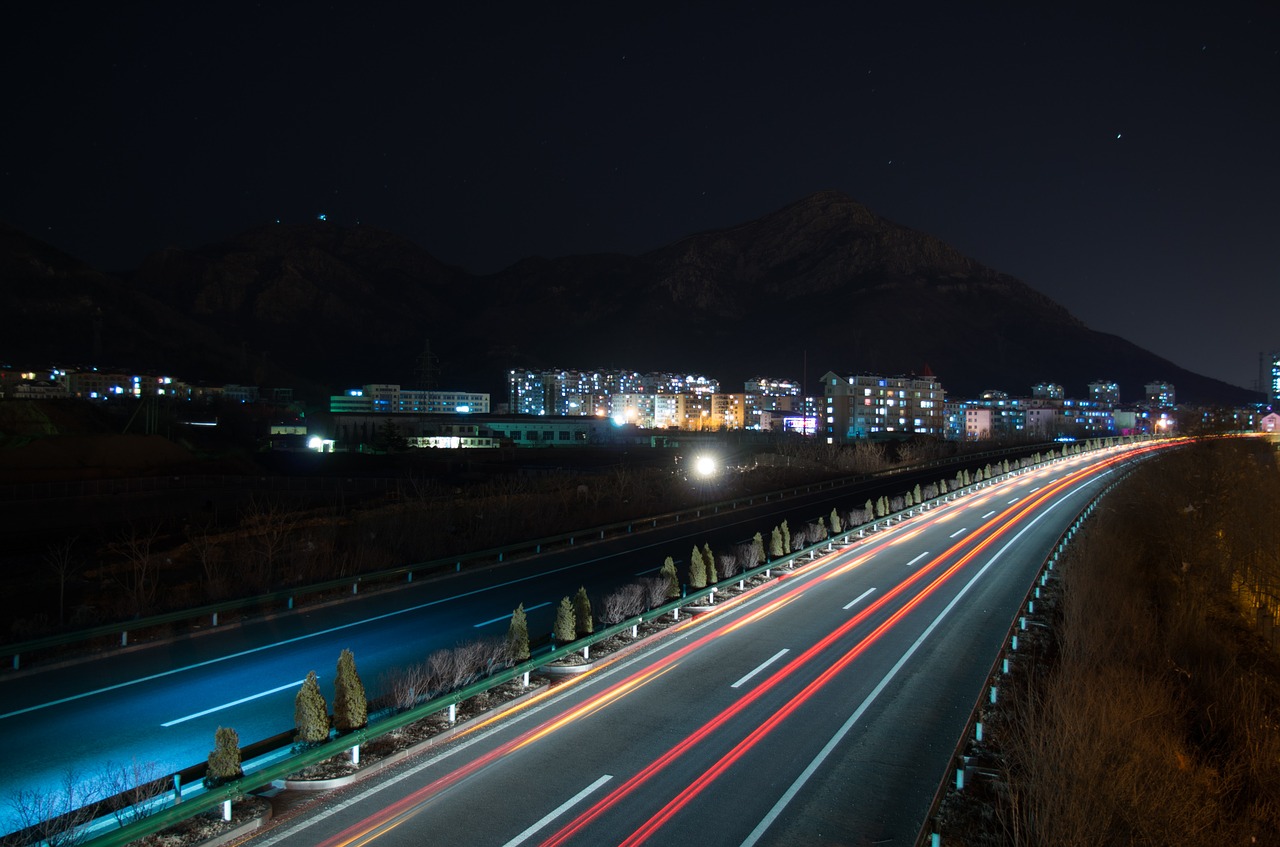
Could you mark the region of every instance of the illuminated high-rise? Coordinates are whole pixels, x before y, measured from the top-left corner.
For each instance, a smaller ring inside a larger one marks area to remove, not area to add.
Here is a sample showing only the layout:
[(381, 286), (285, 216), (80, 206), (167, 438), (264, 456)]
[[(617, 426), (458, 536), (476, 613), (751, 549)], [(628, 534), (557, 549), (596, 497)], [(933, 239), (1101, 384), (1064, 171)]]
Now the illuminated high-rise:
[(1270, 368), (1267, 397), (1273, 406), (1280, 405), (1280, 350), (1271, 352), (1270, 358)]

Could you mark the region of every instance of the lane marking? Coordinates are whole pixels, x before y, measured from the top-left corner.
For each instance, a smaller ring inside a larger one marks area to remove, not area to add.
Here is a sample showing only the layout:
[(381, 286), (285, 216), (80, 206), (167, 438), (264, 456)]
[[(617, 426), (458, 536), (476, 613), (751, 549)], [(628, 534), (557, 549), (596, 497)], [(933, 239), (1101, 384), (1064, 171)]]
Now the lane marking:
[(966, 532), (967, 531), (967, 527), (962, 528), (948, 537), (953, 539)]
[(992, 510), (982, 516), (982, 519), (986, 519), (996, 514), (996, 510)]
[[(511, 614), (502, 616), (478, 623), (473, 625), (473, 628), (479, 628), (502, 621), (509, 621), (511, 618)], [(551, 605), (550, 601), (528, 607), (523, 611), (527, 612), (545, 607)]]
[(869, 589), (849, 603), (842, 607), (846, 611), (850, 609), (855, 605), (873, 593), (876, 589), (874, 587)]
[(738, 688), (776, 661), (789, 652), (789, 648), (784, 648), (731, 685), (731, 688)]
[[(742, 843), (741, 847), (754, 847), (769, 827), (807, 782), (926, 639), (986, 572), (1006, 551), (1047, 514), (1078, 492), (1084, 486), (1080, 485), (1065, 494), (1033, 519), (988, 560), (961, 589), (907, 650), (804, 770)], [(1097, 478), (1084, 481), (1085, 486)]]
[(515, 847), (534, 835), (548, 824), (611, 780), (612, 775), (605, 774), (588, 786), (511, 840), (505, 843), (502, 847)]
[(1015, 497), (1007, 502), (1009, 503), (1007, 504), (1012, 504), (1016, 502), (1020, 499), (1019, 497)]
[(1037, 486), (1037, 487), (1030, 489), (1031, 490), (1027, 493), (1033, 493), (1039, 490), (1040, 490), (1041, 486)]
[(922, 553), (907, 563), (906, 567), (911, 567), (915, 565), (915, 564), (929, 555), (929, 551), (925, 551), (927, 552)]
[(283, 690), (300, 686), (305, 680), (298, 681), (279, 686), (275, 688), (255, 694), (170, 721), (160, 724), (166, 728), (228, 708), (273, 694)]

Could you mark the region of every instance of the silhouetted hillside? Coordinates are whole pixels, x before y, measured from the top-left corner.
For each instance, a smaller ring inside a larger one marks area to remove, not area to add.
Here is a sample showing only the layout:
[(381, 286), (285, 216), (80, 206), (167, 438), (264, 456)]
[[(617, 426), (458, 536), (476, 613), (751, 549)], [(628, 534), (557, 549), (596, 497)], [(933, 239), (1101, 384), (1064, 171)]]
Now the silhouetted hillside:
[(801, 376), (806, 363), (810, 387), (824, 371), (906, 373), (932, 369), (951, 395), (968, 396), (992, 387), (1023, 395), (1039, 380), (1063, 383), (1071, 396), (1084, 396), (1086, 383), (1101, 376), (1119, 381), (1124, 398), (1138, 398), (1145, 381), (1173, 381), (1183, 401), (1241, 403), (1254, 398), (1248, 391), (1185, 370), (1116, 336), (1094, 332), (1053, 301), (1011, 276), (983, 267), (937, 239), (882, 219), (841, 193), (823, 191), (752, 222), (694, 235), (637, 257), (611, 254), (525, 259), (493, 275), (477, 276), (445, 265), (407, 239), (366, 227), (342, 228), (325, 222), (260, 228), (224, 242), (192, 250), (168, 249), (152, 256), (128, 280), (105, 276), (10, 230), (0, 243), (0, 270), (18, 280), (26, 331), (1, 354), (65, 359), (87, 354), (100, 308), (104, 355), (133, 356), (245, 379), (270, 373), (295, 387), (313, 384), (323, 393), (374, 381), (416, 385), (416, 361), (429, 339), (442, 367), (441, 387), (474, 388), (505, 396), (505, 371), (523, 367), (588, 368), (609, 367), (706, 373), (734, 391), (751, 375)]

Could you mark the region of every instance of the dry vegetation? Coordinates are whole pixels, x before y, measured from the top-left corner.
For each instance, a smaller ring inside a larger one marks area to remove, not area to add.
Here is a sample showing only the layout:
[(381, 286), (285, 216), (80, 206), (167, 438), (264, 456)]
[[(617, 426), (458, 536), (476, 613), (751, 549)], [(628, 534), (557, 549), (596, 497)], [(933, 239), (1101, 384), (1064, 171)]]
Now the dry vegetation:
[(862, 444), (842, 448), (783, 439), (778, 453), (753, 456), (750, 470), (725, 475), (706, 491), (668, 468), (621, 464), (589, 471), (557, 470), (541, 474), (498, 473), (466, 482), (411, 476), (398, 480), (385, 499), (352, 505), (336, 493), (331, 504), (300, 507), (285, 494), (253, 494), (233, 510), (201, 510), (178, 519), (135, 520), (105, 531), (90, 527), (78, 535), (64, 534), (45, 549), (10, 565), (25, 582), (20, 609), (15, 607), (0, 641), (20, 641), (58, 632), (377, 571), (409, 562), (421, 562), (692, 506), (709, 498), (724, 499), (851, 473), (875, 472), (953, 454), (960, 447), (946, 442), (909, 442), (894, 446)]
[(1276, 651), (1277, 590), (1280, 586), (1280, 507), (1276, 455), (1266, 442), (1220, 441), (1202, 443), (1146, 464), (1110, 496), (1068, 553), (1050, 635), (1040, 638), (1040, 655), (1033, 661), (1023, 655), (998, 707), (987, 710), (986, 771), (990, 778), (944, 804), (943, 829), (945, 843), (975, 845), (1207, 845), (1280, 843), (1280, 658)]

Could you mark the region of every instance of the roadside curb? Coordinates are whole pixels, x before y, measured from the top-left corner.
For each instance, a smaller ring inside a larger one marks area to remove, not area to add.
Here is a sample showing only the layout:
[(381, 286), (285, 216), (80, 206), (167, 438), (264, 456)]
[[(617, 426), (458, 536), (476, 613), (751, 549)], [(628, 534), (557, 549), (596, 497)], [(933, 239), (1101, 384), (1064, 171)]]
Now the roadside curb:
[(199, 843), (197, 847), (218, 847), (235, 842), (266, 825), (272, 819), (272, 811), (270, 807), (261, 815), (251, 819), (236, 827)]

